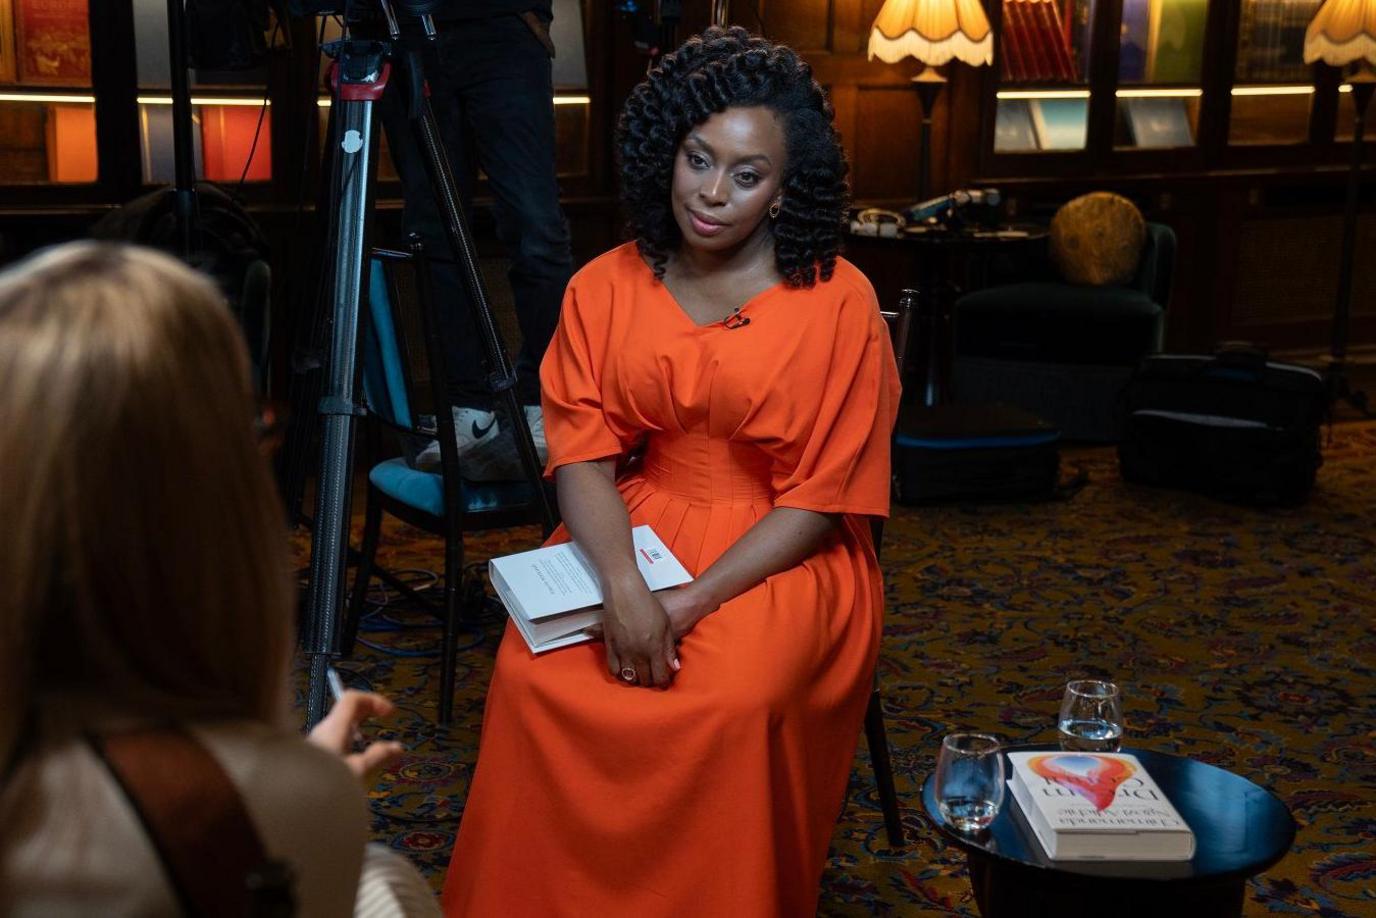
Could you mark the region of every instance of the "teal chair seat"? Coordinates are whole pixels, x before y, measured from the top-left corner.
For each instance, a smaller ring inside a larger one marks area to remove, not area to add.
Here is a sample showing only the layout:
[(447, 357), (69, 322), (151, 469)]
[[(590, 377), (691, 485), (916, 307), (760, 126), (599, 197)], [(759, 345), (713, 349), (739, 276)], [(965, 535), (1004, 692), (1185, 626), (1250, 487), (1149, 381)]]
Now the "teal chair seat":
[[(531, 466), (526, 481), (475, 483), (463, 479), (452, 420), (449, 380), (428, 287), (428, 267), (392, 252), (375, 252), (369, 268), (368, 309), (363, 321), (362, 381), (374, 451), (383, 448), (380, 436), (386, 429), (396, 433), (401, 451), (414, 455), (416, 445), (438, 434), (442, 473), (412, 468), (403, 455), (382, 461), (370, 468), (360, 564), (341, 635), (345, 654), (353, 648), (371, 578), (384, 573), (375, 564), (383, 512), (444, 538), (443, 630), (440, 651), (439, 722), (451, 722), (456, 666), (455, 648), (463, 591), (464, 533), (543, 522), (538, 467)], [(438, 430), (417, 425), (418, 413), (427, 408), (417, 400), (428, 401)], [(408, 264), (411, 295), (404, 295), (396, 273)], [(424, 605), (426, 598), (392, 578), (390, 584)]]
[[(398, 457), (377, 464), (370, 471), (369, 480), (372, 485), (390, 498), (416, 510), (441, 518), (445, 515), (443, 479), (439, 473), (419, 470), (408, 466), (404, 458)], [(529, 503), (535, 499), (530, 484), (522, 482), (474, 483), (461, 479), (461, 500), (465, 513), (481, 513)]]

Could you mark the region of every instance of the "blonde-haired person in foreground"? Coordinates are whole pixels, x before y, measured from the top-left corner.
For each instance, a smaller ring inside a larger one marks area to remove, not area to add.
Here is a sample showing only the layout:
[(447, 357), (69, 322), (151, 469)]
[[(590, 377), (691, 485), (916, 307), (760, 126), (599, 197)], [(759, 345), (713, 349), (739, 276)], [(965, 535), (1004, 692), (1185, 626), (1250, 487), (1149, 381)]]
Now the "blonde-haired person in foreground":
[(346, 754), (356, 725), (393, 707), (380, 696), (350, 691), (307, 741), (289, 729), (287, 698), (293, 600), (283, 519), (268, 470), (255, 445), (247, 356), (229, 312), (212, 283), (167, 256), (133, 247), (74, 243), (32, 257), (0, 275), (0, 647), (0, 912), (6, 915), (175, 915), (182, 910), (149, 835), (84, 735), (171, 722), (186, 728), (228, 775), (267, 853), (290, 867), (298, 916), (337, 916), (359, 909), (380, 914), (433, 914), (436, 906), (413, 867), (381, 848), (365, 850), (368, 815), (359, 779), (401, 755), (397, 743), (376, 743), (357, 755)]

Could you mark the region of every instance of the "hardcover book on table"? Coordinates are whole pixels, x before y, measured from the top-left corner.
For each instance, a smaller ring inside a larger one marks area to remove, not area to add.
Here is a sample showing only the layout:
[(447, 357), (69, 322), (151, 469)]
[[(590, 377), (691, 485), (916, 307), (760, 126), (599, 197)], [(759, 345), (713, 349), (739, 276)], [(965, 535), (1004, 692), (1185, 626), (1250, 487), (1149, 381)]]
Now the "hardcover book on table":
[[(602, 622), (602, 593), (596, 569), (576, 544), (569, 542), (493, 559), (489, 564), (489, 574), (495, 590), (533, 653), (538, 653), (590, 640), (585, 629)], [(638, 569), (652, 592), (670, 588), (692, 581), (692, 577), (648, 525), (631, 529)]]
[(1009, 782), (1012, 795), (1047, 856), (1054, 860), (1184, 861), (1194, 856), (1195, 835), (1138, 759), (1130, 754), (1078, 752), (1010, 752), (1012, 776)]

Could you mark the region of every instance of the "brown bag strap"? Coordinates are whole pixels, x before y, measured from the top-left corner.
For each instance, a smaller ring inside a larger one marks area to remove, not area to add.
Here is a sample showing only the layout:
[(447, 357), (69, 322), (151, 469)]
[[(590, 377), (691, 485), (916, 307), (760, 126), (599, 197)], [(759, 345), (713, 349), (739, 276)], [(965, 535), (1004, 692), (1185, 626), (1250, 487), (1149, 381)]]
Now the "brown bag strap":
[(247, 916), (289, 916), (295, 913), (289, 867), (268, 857), (240, 796), (225, 770), (201, 743), (178, 726), (165, 725), (109, 734), (86, 734), (87, 742), (105, 765), (133, 807), (163, 865), (184, 914), (232, 918)]

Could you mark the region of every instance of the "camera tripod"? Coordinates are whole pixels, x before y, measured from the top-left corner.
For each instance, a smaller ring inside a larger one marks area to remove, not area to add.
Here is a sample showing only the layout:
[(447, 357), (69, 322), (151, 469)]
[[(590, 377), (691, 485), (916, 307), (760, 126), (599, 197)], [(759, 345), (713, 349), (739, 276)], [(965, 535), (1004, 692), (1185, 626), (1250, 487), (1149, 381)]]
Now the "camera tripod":
[[(361, 40), (346, 36), (323, 49), (334, 61), (330, 69), (333, 93), (327, 154), (330, 160), (329, 219), (324, 276), (329, 293), (328, 348), (323, 361), (324, 384), (316, 410), (321, 420), (321, 449), (316, 490), (309, 586), (302, 640), (309, 662), (306, 727), (313, 727), (325, 713), (328, 665), (339, 655), (355, 437), (355, 419), (365, 412), (354, 395), (365, 268), (368, 262), (368, 232), (377, 165), (377, 119), (374, 107), (381, 99), (399, 59), (406, 65), (409, 112), (454, 260), (458, 263), (488, 362), (488, 386), (511, 420), (518, 452), (549, 531), (555, 517), (541, 481), (540, 464), (515, 391), (515, 374), (493, 318), (458, 190), (424, 86), (420, 55), (404, 44), (390, 0), (376, 0), (385, 16), (390, 41)], [(429, 40), (436, 36), (430, 16), (418, 14)], [(304, 414), (296, 416), (303, 427), (308, 422)], [(440, 423), (441, 437), (450, 426)]]

